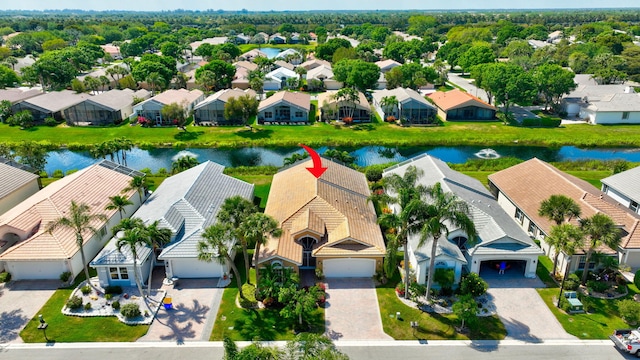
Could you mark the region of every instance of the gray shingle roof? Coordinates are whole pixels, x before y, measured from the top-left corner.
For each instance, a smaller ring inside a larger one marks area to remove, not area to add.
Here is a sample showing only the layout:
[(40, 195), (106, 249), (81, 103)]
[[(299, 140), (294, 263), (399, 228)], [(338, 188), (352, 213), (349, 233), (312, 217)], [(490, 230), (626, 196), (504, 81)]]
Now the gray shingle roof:
[(602, 183), (631, 199), (637, 202), (640, 202), (640, 186), (637, 185), (640, 183), (640, 167), (636, 167), (626, 171), (610, 176), (601, 180)]
[(38, 175), (25, 171), (10, 165), (4, 163), (0, 163), (0, 183), (3, 186), (0, 186), (0, 199), (4, 198), (32, 181), (38, 178)]
[(132, 217), (137, 217), (148, 223), (159, 220), (162, 226), (172, 230), (175, 240), (165, 248), (159, 258), (196, 258), (198, 254), (197, 244), (200, 239), (200, 233), (207, 227), (215, 223), (217, 214), (225, 199), (232, 196), (239, 195), (250, 200), (253, 200), (253, 185), (223, 174), (224, 166), (208, 161), (197, 166), (166, 179)]

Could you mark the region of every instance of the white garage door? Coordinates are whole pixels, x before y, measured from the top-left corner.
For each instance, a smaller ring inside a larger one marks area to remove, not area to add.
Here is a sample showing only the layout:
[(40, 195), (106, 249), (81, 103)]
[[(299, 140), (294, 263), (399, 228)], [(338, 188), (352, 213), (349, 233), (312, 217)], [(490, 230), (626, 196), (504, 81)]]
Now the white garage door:
[(335, 278), (336, 277), (372, 277), (375, 273), (375, 259), (361, 259), (351, 258), (349, 259), (335, 259), (325, 260), (324, 263), (323, 270), (325, 277)]
[(12, 276), (12, 279), (17, 280), (44, 279), (59, 279), (60, 274), (67, 270), (63, 261), (52, 261), (50, 262), (8, 262), (6, 267)]
[(171, 262), (173, 276), (180, 278), (207, 278), (222, 277), (222, 266), (214, 261), (209, 263), (195, 259), (172, 259)]

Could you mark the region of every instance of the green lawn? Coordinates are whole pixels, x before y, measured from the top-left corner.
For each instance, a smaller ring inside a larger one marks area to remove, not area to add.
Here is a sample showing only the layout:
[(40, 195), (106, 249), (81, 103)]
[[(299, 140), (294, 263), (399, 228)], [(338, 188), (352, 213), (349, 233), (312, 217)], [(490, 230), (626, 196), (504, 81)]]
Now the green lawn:
[[(472, 327), (467, 335), (456, 332), (454, 327), (461, 324), (455, 315), (430, 314), (404, 304), (396, 297), (394, 286), (399, 280), (399, 275), (396, 275), (393, 281), (391, 280), (385, 285), (376, 288), (384, 332), (397, 340), (413, 340), (417, 339), (434, 340), (464, 340), (468, 339), (481, 340), (502, 340), (506, 335), (506, 329), (497, 316), (485, 317), (480, 317), (476, 325)], [(410, 321), (417, 321), (419, 326), (414, 332), (410, 325)], [(400, 320), (394, 317), (398, 311), (401, 315)]]
[[(58, 289), (38, 313), (42, 315), (49, 325), (46, 331), (49, 339), (56, 342), (134, 342), (148, 331), (149, 325), (140, 325), (132, 326), (123, 324), (114, 317), (83, 317), (67, 316), (61, 313), (62, 308), (73, 291), (74, 287)], [(20, 335), (25, 343), (44, 342), (43, 332), (37, 329), (39, 322), (37, 316), (30, 320)], [(77, 284), (85, 278), (81, 274), (75, 284)], [(92, 272), (92, 276), (97, 275)]]
[(568, 173), (579, 178), (588, 182), (600, 190), (602, 185), (601, 180), (613, 174), (609, 171), (565, 171)]
[(255, 185), (254, 190), (254, 196), (260, 198), (260, 208), (263, 209), (265, 208), (270, 188), (273, 175), (232, 175), (239, 179)]
[(138, 146), (147, 147), (167, 146), (184, 147), (235, 147), (262, 146), (297, 146), (301, 141), (310, 146), (362, 146), (366, 145), (415, 146), (440, 145), (445, 146), (468, 145), (512, 145), (516, 142), (521, 145), (534, 145), (557, 146), (566, 145), (589, 146), (640, 146), (640, 127), (632, 125), (603, 126), (599, 125), (574, 125), (561, 128), (540, 128), (532, 129), (508, 126), (497, 123), (459, 122), (453, 123), (445, 122), (444, 126), (430, 127), (403, 127), (386, 123), (374, 123), (366, 127), (339, 127), (324, 123), (317, 123), (307, 126), (266, 126), (256, 125), (252, 131), (244, 127), (197, 127), (189, 126), (187, 132), (172, 127), (162, 128), (143, 128), (139, 126), (97, 127), (35, 127), (25, 131), (4, 124), (0, 124), (0, 142), (10, 144), (25, 140), (35, 140), (54, 147), (65, 146), (72, 148), (79, 148), (102, 142), (106, 138), (125, 137), (133, 140)]
[[(214, 327), (210, 339), (212, 341), (220, 341), (226, 336), (236, 341), (247, 340), (274, 341), (291, 340), (296, 336), (292, 330), (293, 323), (280, 317), (278, 309), (265, 309), (259, 310), (238, 308), (235, 303), (238, 292), (235, 278), (224, 291)], [(324, 308), (318, 308), (309, 319), (310, 325), (315, 333), (322, 334), (325, 328), (324, 319)], [(245, 278), (242, 254), (237, 254), (236, 263), (243, 279)], [(255, 283), (255, 271), (251, 268), (250, 273), (252, 283)]]

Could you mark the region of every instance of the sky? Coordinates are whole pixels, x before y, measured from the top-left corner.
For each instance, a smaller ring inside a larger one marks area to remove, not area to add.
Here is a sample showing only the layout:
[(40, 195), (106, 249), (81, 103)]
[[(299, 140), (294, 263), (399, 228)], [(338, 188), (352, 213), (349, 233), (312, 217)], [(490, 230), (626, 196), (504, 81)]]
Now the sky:
[(37, 10), (60, 9), (153, 11), (182, 9), (189, 10), (203, 10), (212, 9), (235, 10), (246, 9), (250, 11), (319, 10), (443, 10), (476, 9), (536, 9), (567, 8), (603, 8), (639, 7), (640, 4), (626, 0), (547, 0), (525, 1), (501, 0), (459, 0), (454, 2), (427, 0), (399, 0), (393, 1), (371, 0), (324, 0), (320, 1), (298, 0), (236, 0), (232, 1), (206, 0), (185, 0), (181, 1), (171, 0), (141, 0), (137, 1), (125, 0), (25, 0), (15, 1), (3, 0), (0, 5), (0, 10)]

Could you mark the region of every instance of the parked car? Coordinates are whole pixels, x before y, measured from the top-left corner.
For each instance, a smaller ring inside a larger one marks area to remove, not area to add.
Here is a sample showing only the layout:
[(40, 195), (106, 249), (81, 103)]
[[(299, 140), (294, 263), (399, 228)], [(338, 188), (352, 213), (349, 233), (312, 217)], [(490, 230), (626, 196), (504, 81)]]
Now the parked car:
[(609, 337), (619, 349), (633, 355), (640, 357), (640, 328), (636, 329), (629, 329), (615, 330), (614, 334)]

